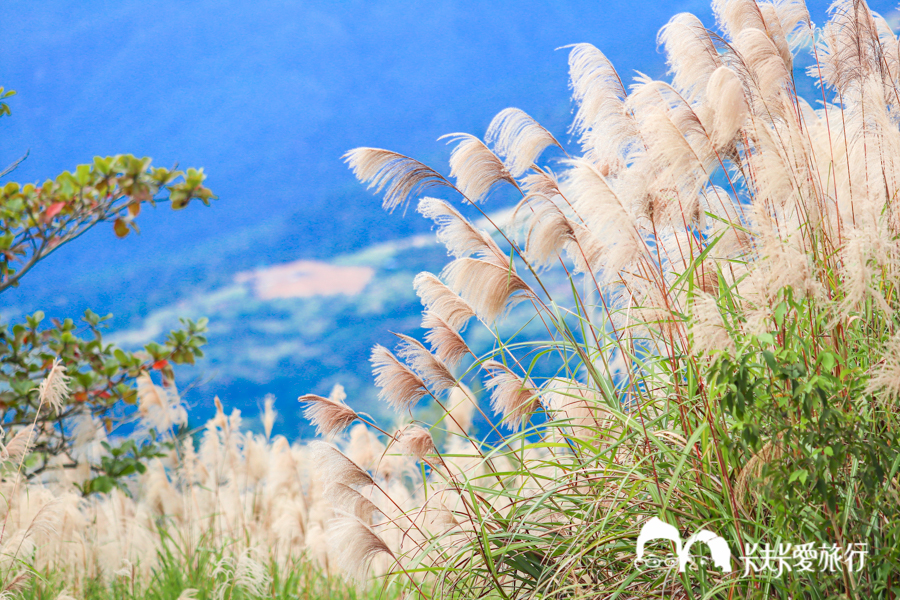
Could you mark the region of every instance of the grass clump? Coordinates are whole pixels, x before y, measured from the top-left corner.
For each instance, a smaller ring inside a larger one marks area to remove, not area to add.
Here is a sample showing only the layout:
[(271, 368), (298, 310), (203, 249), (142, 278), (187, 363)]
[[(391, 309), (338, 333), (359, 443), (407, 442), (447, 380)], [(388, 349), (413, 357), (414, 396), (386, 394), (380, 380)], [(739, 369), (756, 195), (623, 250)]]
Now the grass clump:
[[(336, 436), (358, 418), (344, 453), (319, 443), (317, 452), (330, 460), (319, 471), (350, 549), (341, 566), (360, 574), (369, 566), (422, 597), (574, 598), (670, 596), (688, 598), (894, 598), (898, 565), (897, 397), (900, 393), (897, 327), (900, 222), (896, 202), (900, 184), (900, 62), (897, 35), (864, 1), (837, 0), (824, 27), (815, 29), (803, 1), (715, 0), (716, 30), (706, 28), (693, 14), (677, 14), (658, 35), (670, 65), (671, 82), (640, 76), (628, 88), (600, 50), (586, 43), (571, 47), (570, 71), (580, 149), (570, 149), (518, 108), (501, 111), (482, 140), (467, 134), (451, 134), (450, 177), (413, 159), (383, 149), (358, 148), (345, 156), (356, 177), (385, 194), (385, 208), (392, 211), (428, 189), (455, 194), (461, 204), (426, 197), (418, 204), (453, 259), (438, 276), (423, 272), (414, 283), (424, 306), (424, 343), (403, 335), (395, 352), (377, 345), (371, 359), (382, 397), (404, 420), (398, 427), (383, 427), (346, 405), (307, 395), (308, 415), (322, 433)], [(510, 214), (488, 214), (480, 206), (497, 186), (510, 186), (522, 199)], [(382, 453), (359, 462), (359, 443), (376, 437)], [(418, 475), (398, 470), (396, 461), (417, 461)], [(540, 158), (555, 153), (556, 173)]]

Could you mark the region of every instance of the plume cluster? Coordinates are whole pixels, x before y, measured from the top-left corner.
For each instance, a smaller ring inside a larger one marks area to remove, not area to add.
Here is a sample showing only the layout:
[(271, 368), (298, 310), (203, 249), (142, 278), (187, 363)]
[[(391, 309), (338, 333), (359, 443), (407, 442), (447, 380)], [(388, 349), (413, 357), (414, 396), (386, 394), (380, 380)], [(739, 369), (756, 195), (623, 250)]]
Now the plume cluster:
[[(431, 564), (435, 590), (463, 596), (490, 589), (505, 597), (599, 597), (611, 591), (598, 581), (617, 581), (636, 597), (649, 590), (595, 565), (622, 557), (623, 549), (598, 532), (613, 522), (631, 532), (638, 516), (657, 516), (639, 498), (664, 498), (663, 507), (690, 506), (690, 497), (736, 497), (720, 521), (745, 521), (748, 480), (763, 475), (763, 464), (782, 458), (778, 434), (761, 450), (727, 457), (745, 463), (725, 468), (721, 447), (742, 438), (747, 398), (731, 399), (708, 369), (753, 354), (771, 369), (789, 332), (805, 326), (803, 366), (789, 373), (842, 373), (836, 355), (866, 374), (865, 392), (879, 401), (871, 405), (850, 396), (830, 398), (821, 420), (839, 403), (848, 414), (887, 411), (893, 419), (900, 390), (896, 312), (900, 305), (900, 205), (900, 45), (890, 23), (860, 0), (835, 0), (824, 27), (815, 28), (803, 0), (713, 0), (714, 26), (689, 13), (675, 15), (657, 35), (670, 69), (664, 82), (640, 74), (627, 85), (603, 52), (585, 42), (569, 47), (569, 76), (576, 109), (571, 129), (581, 148), (567, 150), (554, 134), (518, 108), (503, 109), (491, 122), (483, 141), (468, 133), (449, 134), (453, 200), (422, 198), (418, 212), (436, 223), (437, 237), (452, 259), (438, 276), (422, 272), (412, 284), (423, 303), (424, 343), (404, 335), (397, 356), (378, 346), (371, 357), (382, 398), (404, 417), (430, 395), (440, 416), (429, 428), (409, 425), (392, 435), (382, 432), (385, 449), (397, 447), (421, 463), (421, 480), (383, 493), (418, 503), (401, 526), (412, 539), (429, 531), (426, 546), (383, 547), (351, 518), (342, 525), (361, 539), (361, 552), (391, 553), (398, 577), (405, 566)], [(507, 222), (482, 209), (493, 188), (503, 185), (522, 197)], [(480, 536), (487, 531), (504, 548), (488, 559)], [(462, 213), (478, 210), (493, 229), (486, 231)], [(683, 480), (698, 477), (691, 492), (676, 492)], [(481, 409), (481, 395), (489, 395), (492, 415)], [(393, 175), (384, 171), (382, 186), (394, 183)], [(866, 360), (847, 359), (849, 347)], [(810, 81), (819, 90), (804, 99)]]

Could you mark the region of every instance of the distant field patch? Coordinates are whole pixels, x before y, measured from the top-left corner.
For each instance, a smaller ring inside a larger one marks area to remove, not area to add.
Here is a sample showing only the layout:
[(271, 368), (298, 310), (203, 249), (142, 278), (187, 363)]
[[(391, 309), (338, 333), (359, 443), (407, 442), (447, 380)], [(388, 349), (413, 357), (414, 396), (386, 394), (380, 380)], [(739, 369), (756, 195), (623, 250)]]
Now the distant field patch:
[(338, 266), (323, 262), (304, 260), (299, 260), (283, 264), (240, 273), (234, 278), (237, 283), (249, 283), (253, 286), (255, 295), (262, 300), (335, 295), (357, 295), (363, 290), (374, 275), (375, 271), (371, 266)]

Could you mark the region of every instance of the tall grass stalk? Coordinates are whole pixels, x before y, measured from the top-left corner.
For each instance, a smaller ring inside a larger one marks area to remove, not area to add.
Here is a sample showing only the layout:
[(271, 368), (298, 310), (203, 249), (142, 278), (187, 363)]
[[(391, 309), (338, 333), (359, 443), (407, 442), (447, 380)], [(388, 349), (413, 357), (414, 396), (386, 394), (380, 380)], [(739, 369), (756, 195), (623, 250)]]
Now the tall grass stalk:
[[(71, 456), (46, 457), (41, 451), (42, 433), (29, 424), (0, 433), (0, 598), (63, 600), (185, 600), (316, 599), (396, 596), (394, 588), (367, 588), (334, 576), (345, 550), (330, 540), (325, 530), (335, 514), (313, 474), (318, 466), (311, 451), (270, 433), (277, 416), (272, 398), (267, 399), (261, 419), (264, 435), (243, 430), (240, 410), (228, 414), (216, 398), (216, 414), (199, 430), (175, 436), (175, 424), (185, 425), (186, 412), (173, 388), (163, 389), (143, 375), (138, 390), (141, 419), (132, 439), (167, 429), (170, 452), (122, 480), (127, 484), (108, 493), (78, 494), (91, 474), (89, 468), (72, 468)], [(108, 455), (107, 429), (87, 412), (74, 418), (71, 454), (96, 461)], [(65, 369), (55, 362), (43, 385), (40, 411), (67, 394)], [(344, 392), (338, 385), (328, 401), (340, 404)]]
[[(345, 516), (338, 524), (349, 547), (343, 566), (359, 574), (374, 560), (414, 595), (437, 598), (810, 597), (888, 598), (896, 596), (898, 563), (897, 397), (900, 393), (900, 338), (896, 330), (900, 170), (900, 45), (889, 24), (860, 0), (835, 1), (825, 27), (814, 28), (802, 0), (714, 0), (716, 30), (705, 27), (693, 14), (677, 14), (658, 34), (671, 70), (668, 83), (639, 75), (628, 88), (602, 52), (588, 43), (571, 46), (569, 62), (579, 148), (569, 148), (520, 109), (506, 109), (493, 120), (483, 141), (469, 134), (451, 134), (450, 176), (406, 156), (375, 148), (352, 149), (345, 158), (358, 178), (383, 193), (389, 212), (431, 189), (455, 201), (421, 198), (418, 211), (432, 220), (452, 259), (438, 276), (425, 272), (414, 281), (424, 310), (424, 344), (402, 335), (397, 351), (378, 346), (371, 361), (383, 398), (409, 425), (382, 427), (348, 407), (305, 396), (309, 416), (320, 430), (334, 436), (358, 418), (354, 436), (380, 436), (384, 453), (361, 467), (336, 453), (323, 471), (325, 485), (343, 485), (351, 492), (325, 494)], [(638, 533), (654, 517), (674, 527), (683, 539), (704, 528), (722, 537), (733, 555), (724, 570), (702, 560), (699, 543), (685, 572), (664, 563), (677, 559), (675, 543), (650, 545), (662, 563), (636, 559)], [(813, 556), (812, 570), (746, 569), (748, 556), (758, 563), (766, 545), (795, 562)], [(482, 208), (493, 189), (509, 185), (522, 199), (509, 219)], [(863, 551), (865, 560), (827, 562), (826, 549)], [(418, 460), (418, 476), (398, 478), (393, 459)], [(808, 54), (806, 77), (794, 64), (800, 50)]]

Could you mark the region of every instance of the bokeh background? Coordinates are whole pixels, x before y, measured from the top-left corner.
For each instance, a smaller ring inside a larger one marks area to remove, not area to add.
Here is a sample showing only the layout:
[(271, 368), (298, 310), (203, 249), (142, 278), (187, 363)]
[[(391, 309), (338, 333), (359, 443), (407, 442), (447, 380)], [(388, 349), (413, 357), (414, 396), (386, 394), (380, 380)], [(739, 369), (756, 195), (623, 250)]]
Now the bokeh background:
[[(275, 431), (292, 438), (309, 435), (295, 399), (304, 392), (326, 394), (336, 382), (345, 385), (353, 407), (380, 414), (367, 359), (372, 343), (392, 344), (389, 330), (419, 335), (420, 306), (410, 284), (419, 270), (439, 271), (448, 258), (431, 236), (430, 224), (411, 209), (388, 215), (340, 161), (343, 153), (356, 146), (381, 146), (411, 155), (446, 173), (450, 148), (436, 138), (457, 130), (482, 136), (494, 114), (511, 105), (525, 110), (573, 148), (576, 142), (566, 133), (574, 109), (569, 97), (566, 44), (590, 41), (608, 55), (625, 79), (638, 70), (655, 78), (665, 75), (664, 58), (655, 42), (658, 30), (677, 12), (692, 11), (711, 27), (713, 21), (707, 1), (609, 0), (463, 2), (208, 0), (42, 1), (6, 0), (0, 9), (0, 84), (19, 91), (10, 103), (14, 115), (0, 121), (0, 168), (31, 152), (9, 179), (38, 182), (100, 155), (127, 153), (152, 157), (158, 165), (203, 166), (218, 200), (208, 209), (199, 204), (177, 213), (164, 207), (141, 213), (141, 234), (117, 241), (110, 225), (102, 225), (39, 264), (18, 288), (0, 297), (0, 319), (8, 323), (41, 308), (50, 317), (79, 317), (87, 307), (100, 314), (114, 313), (108, 339), (132, 348), (162, 337), (184, 317), (211, 319), (206, 360), (177, 374), (195, 423), (210, 416), (216, 394), (226, 406), (240, 408), (250, 424), (266, 393), (275, 395), (281, 417)], [(893, 3), (872, 0), (869, 6), (897, 21)], [(808, 2), (814, 22), (824, 21), (827, 2)], [(489, 211), (508, 205), (513, 199), (499, 192), (490, 199)]]

